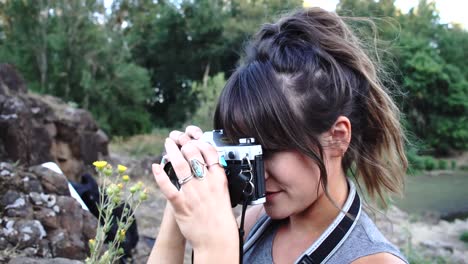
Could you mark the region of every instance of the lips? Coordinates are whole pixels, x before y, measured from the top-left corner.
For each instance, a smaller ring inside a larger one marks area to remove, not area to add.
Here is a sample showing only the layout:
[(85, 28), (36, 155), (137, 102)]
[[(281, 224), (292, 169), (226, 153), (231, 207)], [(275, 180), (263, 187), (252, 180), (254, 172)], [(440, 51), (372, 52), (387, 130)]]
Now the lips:
[(266, 191), (266, 198), (267, 202), (273, 201), (271, 200), (275, 198), (273, 197), (275, 197), (280, 193), (282, 192), (280, 191)]

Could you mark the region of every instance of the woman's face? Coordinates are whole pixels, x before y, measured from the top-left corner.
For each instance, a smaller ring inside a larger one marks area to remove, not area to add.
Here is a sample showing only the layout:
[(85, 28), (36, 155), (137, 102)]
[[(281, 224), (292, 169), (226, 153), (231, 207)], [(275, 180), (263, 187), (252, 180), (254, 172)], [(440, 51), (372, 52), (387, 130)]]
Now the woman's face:
[(264, 162), (265, 168), (266, 201), (264, 207), (268, 215), (274, 219), (281, 219), (303, 212), (312, 205), (323, 192), (321, 187), (317, 190), (319, 185), (320, 173), (319, 168), (312, 159), (297, 151), (281, 151), (266, 156)]

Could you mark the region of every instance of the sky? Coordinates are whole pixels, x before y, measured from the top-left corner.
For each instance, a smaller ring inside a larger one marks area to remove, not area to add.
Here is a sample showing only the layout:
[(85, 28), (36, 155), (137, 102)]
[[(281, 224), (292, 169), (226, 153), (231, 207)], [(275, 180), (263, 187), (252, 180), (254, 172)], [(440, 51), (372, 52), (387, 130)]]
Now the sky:
[[(468, 0), (433, 0), (436, 4), (436, 8), (439, 10), (440, 14), (441, 23), (449, 23), (453, 22), (460, 23), (466, 29), (468, 29), (468, 16), (465, 11), (468, 10)], [(318, 6), (329, 11), (334, 11), (335, 8), (339, 0), (304, 0), (305, 4), (312, 6)], [(419, 0), (396, 0), (395, 4), (403, 13), (407, 13), (411, 8), (418, 5)]]
[[(465, 11), (468, 10), (468, 0), (431, 0), (436, 3), (436, 7), (440, 13), (441, 23), (448, 23), (455, 22), (460, 24), (466, 29), (468, 29), (468, 16)], [(329, 11), (334, 11), (337, 4), (340, 0), (304, 0), (304, 3), (313, 6), (318, 6), (323, 8)], [(407, 13), (410, 8), (417, 6), (419, 0), (396, 0), (395, 4), (403, 13)], [(109, 8), (113, 0), (104, 0), (105, 8)]]

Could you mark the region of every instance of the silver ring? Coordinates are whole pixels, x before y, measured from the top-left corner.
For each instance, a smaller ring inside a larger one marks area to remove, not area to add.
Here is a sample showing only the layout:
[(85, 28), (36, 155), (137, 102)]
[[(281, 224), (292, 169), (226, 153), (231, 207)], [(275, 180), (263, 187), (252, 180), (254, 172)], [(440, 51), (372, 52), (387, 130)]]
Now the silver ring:
[(190, 174), (190, 175), (182, 179), (179, 179), (178, 182), (181, 186), (186, 183), (192, 179), (194, 175), (192, 174)]
[(221, 166), (222, 165), (218, 162), (214, 162), (214, 163), (208, 165), (205, 167), (210, 168), (212, 166), (217, 165)]
[(205, 164), (202, 162), (196, 159), (191, 159), (189, 162), (190, 166), (194, 176), (200, 179), (204, 178), (206, 174), (205, 169)]

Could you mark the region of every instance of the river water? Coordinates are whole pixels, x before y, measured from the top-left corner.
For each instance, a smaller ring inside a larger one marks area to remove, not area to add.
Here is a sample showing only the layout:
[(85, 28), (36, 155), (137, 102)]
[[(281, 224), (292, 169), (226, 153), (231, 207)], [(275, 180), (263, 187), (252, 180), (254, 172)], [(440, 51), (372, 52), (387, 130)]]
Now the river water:
[(440, 215), (443, 219), (450, 220), (457, 218), (468, 218), (468, 171), (460, 171), (450, 172), (433, 173), (407, 177), (405, 195), (403, 199), (396, 199), (396, 205), (403, 210), (411, 214), (423, 215), (429, 212), (435, 212)]

